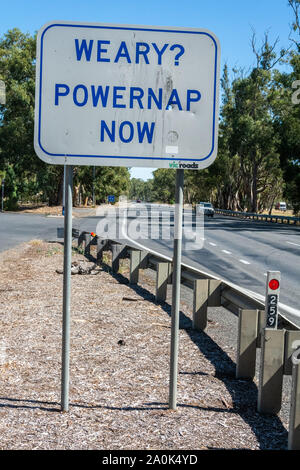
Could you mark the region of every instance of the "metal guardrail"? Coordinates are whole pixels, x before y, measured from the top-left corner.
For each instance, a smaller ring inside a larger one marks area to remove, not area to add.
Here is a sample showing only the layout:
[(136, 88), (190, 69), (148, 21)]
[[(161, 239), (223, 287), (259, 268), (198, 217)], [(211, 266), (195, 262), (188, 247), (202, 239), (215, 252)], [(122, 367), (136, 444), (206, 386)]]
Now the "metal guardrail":
[[(223, 306), (234, 314), (238, 314), (239, 309), (250, 309), (265, 310), (265, 303), (244, 292), (242, 288), (234, 287), (229, 283), (201, 270), (182, 263), (181, 278), (181, 283), (187, 287), (193, 289), (194, 287), (194, 280), (199, 279), (206, 279), (219, 283), (220, 302), (220, 306)], [(134, 244), (129, 242), (125, 245), (122, 245), (115, 240), (105, 239), (101, 239), (93, 233), (87, 232), (82, 232), (78, 238), (78, 246), (82, 246), (83, 242), (85, 247), (84, 252), (86, 256), (90, 256), (90, 245), (98, 245), (97, 250), (97, 260), (101, 262), (103, 252), (113, 250), (113, 263), (117, 268), (119, 265), (118, 260), (125, 258), (129, 258), (132, 250), (142, 251)], [(162, 254), (155, 252), (148, 248), (145, 248), (144, 253), (146, 253), (143, 258), (143, 269), (148, 268), (156, 270), (159, 263), (172, 263), (172, 258)], [(283, 313), (279, 311), (279, 327), (295, 330), (300, 330), (300, 326), (295, 323)], [(169, 268), (169, 279), (168, 283), (172, 283), (171, 272), (171, 268)]]
[[(260, 348), (260, 364), (257, 409), (260, 413), (276, 414), (281, 410), (283, 375), (292, 375), (291, 405), (290, 412), (288, 448), (292, 450), (300, 450), (300, 357), (295, 360), (295, 344), (300, 345), (300, 328), (279, 312), (278, 329), (270, 329), (265, 327), (265, 304), (230, 284), (209, 274), (182, 263), (181, 284), (193, 290), (193, 329), (203, 331), (207, 325), (207, 307), (224, 307), (238, 316), (236, 378), (254, 379), (256, 369), (257, 348)], [(104, 251), (112, 250), (112, 260), (111, 267), (113, 272), (117, 273), (119, 269), (119, 259), (130, 257), (130, 284), (137, 284), (139, 279), (139, 270), (149, 268), (156, 271), (156, 301), (165, 301), (167, 294), (167, 286), (172, 283), (172, 259), (149, 249), (144, 250), (130, 243), (123, 245), (114, 240), (102, 239), (84, 231), (78, 238), (78, 246), (84, 243), (85, 255), (89, 257), (91, 244), (97, 245), (97, 263), (102, 263)], [(300, 348), (296, 351), (299, 357)]]
[(222, 209), (215, 209), (215, 213), (217, 214), (230, 216), (249, 219), (268, 222), (279, 223), (284, 223), (297, 225), (300, 224), (300, 217), (296, 217), (281, 215), (275, 215), (261, 214), (246, 212), (234, 211)]

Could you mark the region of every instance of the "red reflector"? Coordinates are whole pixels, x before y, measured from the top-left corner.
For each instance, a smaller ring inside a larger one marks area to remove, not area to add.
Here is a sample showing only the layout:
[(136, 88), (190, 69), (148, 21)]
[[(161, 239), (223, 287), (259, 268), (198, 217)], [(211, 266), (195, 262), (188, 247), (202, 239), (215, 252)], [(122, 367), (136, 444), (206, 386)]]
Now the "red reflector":
[(276, 279), (271, 279), (269, 282), (269, 288), (273, 290), (275, 290), (279, 288), (279, 281)]

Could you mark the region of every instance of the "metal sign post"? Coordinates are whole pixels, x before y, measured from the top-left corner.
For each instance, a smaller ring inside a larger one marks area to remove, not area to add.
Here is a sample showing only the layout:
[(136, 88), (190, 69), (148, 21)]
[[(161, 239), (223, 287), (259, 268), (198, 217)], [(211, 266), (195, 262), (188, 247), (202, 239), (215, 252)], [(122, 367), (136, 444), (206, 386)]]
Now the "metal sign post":
[(180, 289), (181, 275), (181, 259), (182, 237), (183, 196), (184, 178), (184, 170), (178, 169), (176, 173), (175, 204), (175, 217), (174, 240), (173, 263), (172, 294), (172, 311), (171, 334), (171, 345), (170, 368), (169, 401), (169, 408), (175, 410), (177, 406), (177, 387), (178, 365), (179, 328)]
[(66, 180), (65, 189), (65, 203), (64, 226), (64, 265), (63, 288), (63, 314), (62, 337), (62, 372), (61, 395), (61, 411), (68, 411), (69, 407), (69, 369), (70, 335), (70, 308), (71, 286), (71, 265), (72, 243), (72, 200), (73, 178), (73, 166), (66, 166), (65, 169)]
[(93, 201), (93, 205), (94, 207), (96, 203), (95, 202), (95, 166), (93, 166), (93, 193), (92, 197)]
[(63, 205), (62, 210), (62, 215), (64, 215), (65, 209), (65, 195), (66, 179), (66, 165), (64, 165), (64, 169), (63, 182), (63, 200), (62, 207)]

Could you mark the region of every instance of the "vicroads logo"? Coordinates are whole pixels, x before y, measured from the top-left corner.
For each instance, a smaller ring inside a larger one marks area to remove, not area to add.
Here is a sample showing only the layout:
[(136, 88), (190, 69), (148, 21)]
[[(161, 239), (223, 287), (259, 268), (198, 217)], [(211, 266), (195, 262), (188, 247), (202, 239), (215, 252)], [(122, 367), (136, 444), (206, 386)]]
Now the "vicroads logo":
[(195, 162), (191, 163), (185, 163), (173, 161), (174, 162), (169, 163), (169, 168), (180, 169), (198, 169), (199, 167), (200, 166), (196, 163)]

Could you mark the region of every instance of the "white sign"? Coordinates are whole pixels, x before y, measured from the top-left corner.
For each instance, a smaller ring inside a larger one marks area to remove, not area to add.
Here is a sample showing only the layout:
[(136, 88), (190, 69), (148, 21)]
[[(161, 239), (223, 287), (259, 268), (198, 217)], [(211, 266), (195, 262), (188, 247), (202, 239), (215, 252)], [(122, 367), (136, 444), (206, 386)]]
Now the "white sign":
[(35, 151), (42, 160), (54, 164), (151, 167), (158, 168), (185, 168), (198, 169), (207, 167), (215, 160), (217, 149), (220, 45), (216, 37), (207, 30), (181, 28), (53, 22), (45, 25), (38, 33), (37, 46), (35, 130)]

